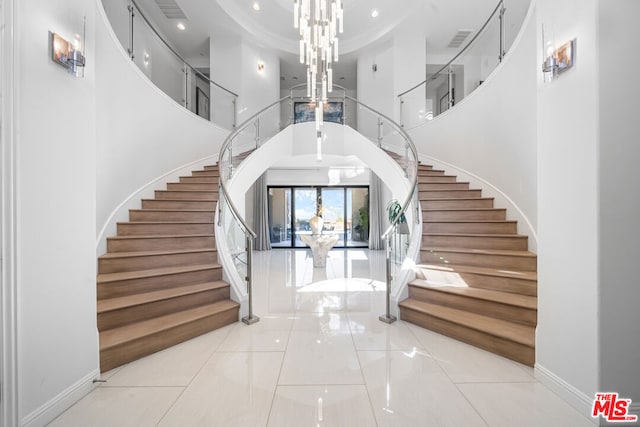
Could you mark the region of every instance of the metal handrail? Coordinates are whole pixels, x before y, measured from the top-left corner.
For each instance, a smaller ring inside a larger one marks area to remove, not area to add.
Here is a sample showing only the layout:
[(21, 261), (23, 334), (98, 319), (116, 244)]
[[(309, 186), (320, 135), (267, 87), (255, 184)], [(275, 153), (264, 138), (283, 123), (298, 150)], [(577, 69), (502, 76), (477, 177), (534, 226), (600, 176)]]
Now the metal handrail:
[(412, 201), (412, 199), (417, 187), (418, 172), (418, 155), (417, 150), (411, 138), (403, 128), (398, 125), (394, 121), (384, 114), (360, 102), (356, 99), (349, 96), (344, 97), (352, 101), (389, 122), (405, 140), (408, 146), (407, 148), (410, 150), (415, 160), (415, 168), (411, 185), (412, 189), (403, 204), (401, 210), (392, 223), (383, 234), (380, 238), (386, 239), (394, 228), (398, 223), (403, 215), (407, 210)]
[(178, 53), (163, 37), (156, 29), (149, 19), (146, 17), (141, 8), (136, 2), (135, 0), (129, 0), (136, 8), (138, 12), (143, 19), (149, 27), (169, 50), (176, 56), (185, 64), (194, 71), (201, 77), (217, 87), (234, 96), (238, 97), (239, 95), (228, 89), (222, 86), (205, 75), (186, 61), (183, 56)]
[[(260, 110), (242, 123), (226, 138), (220, 150), (218, 165), (222, 164), (225, 153), (236, 137), (250, 124), (257, 118), (265, 112), (277, 105), (288, 99), (292, 98), (288, 95), (272, 103)], [(221, 172), (220, 177), (220, 188), (221, 192), (228, 204), (234, 217), (241, 225), (244, 232), (254, 238), (258, 236), (254, 231), (241, 216), (236, 206), (228, 195), (228, 190), (226, 186), (226, 177)]]
[[(427, 83), (436, 79), (441, 72), (446, 69), (465, 52), (482, 33), (487, 26), (491, 21), (496, 13), (496, 12), (504, 10), (503, 9), (504, 0), (500, 0), (493, 11), (489, 17), (485, 22), (480, 29), (470, 41), (465, 45), (463, 49), (458, 52), (452, 59), (429, 78), (428, 78), (409, 89), (396, 96), (401, 97), (414, 90), (422, 85)], [(501, 47), (500, 55), (501, 59), (504, 54)]]

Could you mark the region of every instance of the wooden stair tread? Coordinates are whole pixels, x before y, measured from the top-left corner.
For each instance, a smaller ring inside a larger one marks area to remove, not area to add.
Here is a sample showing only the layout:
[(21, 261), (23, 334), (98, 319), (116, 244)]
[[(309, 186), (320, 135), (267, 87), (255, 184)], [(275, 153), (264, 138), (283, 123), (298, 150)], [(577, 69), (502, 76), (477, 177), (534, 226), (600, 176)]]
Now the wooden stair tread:
[(455, 272), (460, 273), (465, 273), (481, 275), (502, 277), (535, 281), (537, 281), (537, 272), (533, 271), (504, 270), (492, 268), (471, 266), (456, 264), (438, 264), (432, 263), (426, 264), (422, 263), (417, 265), (416, 268), (420, 268), (440, 270)]
[(183, 286), (143, 293), (120, 297), (98, 300), (97, 303), (97, 310), (98, 314), (120, 309), (171, 298), (181, 296), (192, 294), (204, 291), (224, 288), (230, 285), (221, 281), (216, 281)]
[(510, 250), (482, 249), (460, 248), (453, 248), (447, 247), (443, 248), (437, 247), (423, 247), (420, 249), (424, 251), (441, 252), (447, 252), (462, 253), (473, 254), (494, 255), (498, 255), (520, 257), (535, 257), (538, 256), (534, 253), (529, 251), (515, 250)]
[(460, 310), (428, 303), (423, 301), (409, 298), (400, 302), (401, 307), (424, 313), (462, 326), (524, 345), (533, 348), (535, 345), (535, 327), (523, 325)]
[(431, 284), (427, 281), (422, 279), (415, 279), (410, 285), (419, 287), (435, 291), (463, 296), (476, 299), (504, 304), (532, 310), (537, 310), (537, 297), (525, 295), (471, 287), (447, 286), (442, 286)]
[[(215, 209), (132, 209), (129, 211), (144, 212), (199, 212), (197, 213), (204, 212), (215, 212)], [(148, 200), (157, 200), (155, 199), (145, 199)]]
[(122, 240), (143, 239), (154, 239), (177, 238), (202, 237), (214, 237), (214, 234), (194, 234), (190, 235), (121, 235), (109, 237), (106, 239), (113, 240)]
[(123, 272), (99, 274), (97, 277), (98, 284), (150, 277), (155, 277), (188, 272), (192, 272), (212, 269), (222, 267), (218, 264), (202, 264), (198, 265), (180, 266), (142, 270)]
[(102, 351), (152, 334), (156, 334), (187, 323), (219, 313), (230, 310), (237, 309), (239, 304), (231, 300), (225, 300), (214, 303), (175, 313), (151, 319), (104, 331), (100, 333), (100, 350)]
[(186, 192), (203, 193), (207, 193), (218, 192), (218, 191), (217, 187), (216, 189), (207, 190), (197, 189), (182, 189), (162, 190), (156, 190), (154, 191), (161, 192)]
[[(136, 225), (182, 225), (187, 224), (191, 225), (198, 224), (204, 224), (208, 225), (214, 223), (213, 219), (212, 221), (135, 221), (117, 222), (117, 225), (127, 225), (131, 224)], [(183, 212), (185, 211), (180, 211)]]
[[(422, 210), (423, 212), (444, 211), (488, 211), (501, 210), (505, 210), (505, 208), (473, 208), (469, 207), (469, 208), (462, 207), (460, 208), (423, 208)], [(471, 199), (432, 199), (426, 202), (437, 200), (480, 200), (483, 198), (475, 198)]]
[[(172, 199), (168, 198), (164, 199), (158, 199), (152, 198), (154, 199), (142, 199), (143, 202), (148, 201), (156, 201), (165, 202), (169, 201), (182, 202), (214, 202), (213, 200), (197, 199)], [(155, 190), (158, 191), (168, 191), (172, 192), (178, 190)], [(148, 209), (141, 209), (145, 211), (150, 210)], [(190, 190), (186, 190), (186, 193), (187, 192), (192, 191)], [(213, 210), (205, 210), (210, 212)], [(163, 211), (163, 208), (158, 210)], [(205, 193), (209, 193), (206, 190)], [(185, 191), (185, 190), (181, 190), (181, 191)]]
[(422, 235), (426, 236), (463, 237), (493, 237), (506, 238), (527, 239), (529, 236), (514, 234), (490, 234), (484, 233), (480, 234), (476, 233), (443, 233), (423, 232)]
[(99, 259), (115, 259), (136, 257), (157, 256), (178, 254), (197, 253), (216, 251), (216, 248), (197, 248), (193, 249), (179, 249), (171, 250), (149, 251), (120, 252), (109, 252), (104, 254), (99, 257)]
[(429, 219), (427, 220), (423, 220), (423, 222), (428, 223), (450, 223), (457, 224), (480, 223), (517, 223), (517, 221), (513, 220), (480, 219), (469, 219), (453, 220), (449, 219), (437, 220)]
[[(472, 197), (468, 198), (435, 198), (431, 199), (421, 200), (422, 203), (427, 203), (437, 201), (466, 201), (471, 200), (475, 201), (482, 200), (494, 200), (494, 198), (488, 197)], [(438, 208), (434, 210), (466, 210), (479, 209), (483, 210), (492, 209), (505, 209), (503, 208)], [(432, 192), (441, 191), (475, 191), (473, 190), (427, 190)], [(422, 210), (432, 210), (434, 209), (424, 208)], [(424, 192), (423, 190), (419, 192)]]

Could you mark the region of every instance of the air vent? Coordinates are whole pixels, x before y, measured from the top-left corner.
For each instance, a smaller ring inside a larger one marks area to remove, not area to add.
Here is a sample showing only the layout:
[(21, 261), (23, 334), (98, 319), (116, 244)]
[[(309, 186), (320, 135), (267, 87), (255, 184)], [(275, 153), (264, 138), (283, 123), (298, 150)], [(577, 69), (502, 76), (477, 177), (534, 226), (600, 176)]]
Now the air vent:
[(187, 18), (183, 11), (177, 3), (173, 0), (155, 0), (155, 2), (163, 13), (168, 19), (187, 19)]
[(448, 45), (449, 48), (457, 48), (461, 46), (462, 44), (467, 38), (474, 30), (472, 29), (460, 29), (454, 36)]

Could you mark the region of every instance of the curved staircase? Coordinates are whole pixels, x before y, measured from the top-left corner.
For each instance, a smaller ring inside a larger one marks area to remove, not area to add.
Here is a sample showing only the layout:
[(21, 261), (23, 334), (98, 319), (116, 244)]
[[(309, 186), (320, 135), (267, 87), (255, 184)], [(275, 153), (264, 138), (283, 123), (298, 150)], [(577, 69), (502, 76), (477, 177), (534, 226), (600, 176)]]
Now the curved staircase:
[(469, 182), (458, 182), (457, 178), (426, 165), (419, 165), (419, 194), (423, 217), (423, 231), (421, 251), (421, 262), (417, 267), (417, 278), (409, 284), (409, 297), (400, 303), (400, 316), (404, 320), (525, 364), (533, 366), (535, 359), (535, 330), (537, 319), (537, 256), (529, 251), (527, 237), (517, 234), (517, 223), (506, 219), (506, 209), (493, 208), (493, 198), (482, 198), (481, 190), (469, 189)]
[(214, 230), (214, 216), (218, 193), (219, 170), (217, 166), (207, 166), (202, 170), (192, 172), (192, 176), (181, 177), (179, 183), (169, 183), (166, 190), (155, 191), (155, 199), (142, 200), (142, 209), (130, 210), (130, 222), (118, 223), (117, 236), (107, 238), (107, 253), (98, 258), (97, 295), (97, 312), (100, 343), (100, 365), (103, 372), (238, 320), (239, 304), (231, 300), (229, 284), (222, 281), (222, 267), (218, 264)]

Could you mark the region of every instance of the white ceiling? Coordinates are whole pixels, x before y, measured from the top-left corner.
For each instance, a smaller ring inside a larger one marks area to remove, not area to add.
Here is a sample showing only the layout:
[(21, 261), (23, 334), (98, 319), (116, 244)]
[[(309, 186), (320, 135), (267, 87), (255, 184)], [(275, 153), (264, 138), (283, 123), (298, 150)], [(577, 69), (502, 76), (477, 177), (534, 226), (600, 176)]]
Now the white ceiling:
[[(176, 28), (177, 21), (166, 18), (159, 9), (154, 0), (136, 0), (142, 9), (183, 56), (191, 61), (205, 60), (209, 55), (209, 38), (223, 37), (233, 35), (242, 37), (264, 48), (276, 51), (281, 59), (281, 75), (286, 78), (282, 83), (283, 87), (288, 87), (298, 82), (292, 77), (297, 76), (300, 83), (304, 83), (304, 71), (297, 58), (298, 40), (297, 32), (293, 27), (293, 0), (257, 0), (260, 5), (260, 11), (253, 10), (254, 0), (175, 0), (187, 16), (185, 32)], [(418, 35), (426, 37), (428, 54), (441, 53), (453, 56), (457, 50), (445, 47), (459, 29), (479, 29), (496, 5), (498, 0), (344, 0), (345, 10), (344, 32), (340, 37), (340, 60), (334, 71), (338, 79), (337, 83), (347, 87), (355, 87), (355, 77), (358, 52), (364, 49), (373, 49), (399, 29), (413, 31)], [(524, 16), (529, 0), (512, 0), (506, 5), (513, 8), (512, 14)], [(374, 8), (380, 12), (377, 18), (370, 17)]]

